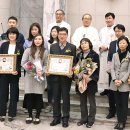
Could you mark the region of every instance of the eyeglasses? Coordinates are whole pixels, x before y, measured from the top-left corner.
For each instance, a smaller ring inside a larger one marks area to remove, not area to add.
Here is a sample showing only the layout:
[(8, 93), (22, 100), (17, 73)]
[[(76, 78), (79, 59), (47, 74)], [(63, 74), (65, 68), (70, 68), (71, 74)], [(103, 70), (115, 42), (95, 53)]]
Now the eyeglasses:
[(64, 33), (60, 33), (57, 35), (61, 35), (66, 36), (68, 34)]
[(83, 18), (83, 20), (91, 20), (91, 18)]
[(64, 14), (60, 13), (56, 13), (57, 17), (59, 14), (60, 16)]

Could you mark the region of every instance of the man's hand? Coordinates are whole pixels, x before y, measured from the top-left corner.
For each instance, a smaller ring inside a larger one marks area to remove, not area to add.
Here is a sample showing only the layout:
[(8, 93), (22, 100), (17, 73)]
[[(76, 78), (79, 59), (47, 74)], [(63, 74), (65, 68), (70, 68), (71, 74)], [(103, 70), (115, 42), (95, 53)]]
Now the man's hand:
[(71, 75), (67, 75), (68, 78), (72, 78), (73, 72), (72, 70), (70, 74)]
[(50, 75), (47, 71), (46, 69), (45, 71), (45, 75), (48, 76)]
[(11, 75), (17, 75), (19, 73), (16, 71), (11, 73), (13, 74)]
[(102, 45), (102, 47), (101, 45), (99, 49), (100, 51), (101, 52), (108, 50), (108, 48), (106, 46)]

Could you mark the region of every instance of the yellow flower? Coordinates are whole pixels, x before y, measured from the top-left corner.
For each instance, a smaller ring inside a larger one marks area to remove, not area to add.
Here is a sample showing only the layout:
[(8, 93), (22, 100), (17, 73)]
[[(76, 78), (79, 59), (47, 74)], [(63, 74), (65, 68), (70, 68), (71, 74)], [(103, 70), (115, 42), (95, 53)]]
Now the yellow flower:
[(71, 51), (72, 50), (68, 49), (64, 52), (68, 53), (71, 52)]
[(76, 70), (75, 69), (74, 74), (78, 74), (78, 70)]
[(123, 59), (125, 60), (123, 61), (128, 62), (129, 60), (129, 58), (127, 57)]
[(90, 66), (90, 64), (85, 65), (89, 68)]
[(17, 50), (17, 53), (15, 54), (20, 55), (20, 50)]

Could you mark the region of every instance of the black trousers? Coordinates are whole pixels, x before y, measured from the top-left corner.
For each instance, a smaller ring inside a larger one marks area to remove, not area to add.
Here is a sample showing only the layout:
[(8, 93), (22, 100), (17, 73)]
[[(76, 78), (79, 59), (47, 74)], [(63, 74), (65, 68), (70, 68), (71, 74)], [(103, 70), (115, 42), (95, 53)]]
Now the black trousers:
[(35, 94), (29, 93), (31, 94), (25, 94), (24, 107), (26, 107), (28, 109), (29, 117), (32, 117), (32, 109), (36, 109), (36, 113), (35, 117), (38, 118), (39, 118), (41, 111), (41, 110), (43, 107), (43, 99), (42, 94)]
[(117, 119), (119, 123), (126, 123), (128, 111), (128, 106), (129, 92), (123, 92), (115, 91), (114, 93), (116, 105), (117, 115)]
[[(95, 122), (96, 108), (95, 93), (87, 93), (87, 91), (83, 92), (85, 93), (80, 94), (80, 101), (81, 115), (81, 122), (87, 123), (87, 122), (91, 123), (89, 122), (94, 123)], [(88, 98), (90, 106), (89, 111), (88, 113), (87, 99)]]
[[(53, 89), (53, 96), (54, 100), (53, 109), (53, 117), (60, 120), (61, 118), (61, 116), (63, 116), (63, 120), (64, 120), (68, 121), (69, 117), (70, 107), (70, 94), (69, 94), (71, 86), (71, 81), (69, 78), (68, 82), (64, 82), (64, 80), (61, 80), (52, 82), (53, 86), (52, 85)], [(63, 102), (62, 109), (62, 114), (64, 115), (61, 115), (61, 95), (62, 97)]]
[[(114, 91), (113, 90), (109, 90), (109, 92), (107, 96), (108, 96), (109, 106), (109, 113), (113, 114), (114, 116), (116, 112), (116, 105), (114, 95)], [(112, 79), (111, 74), (109, 74), (109, 85), (110, 87), (110, 83)]]
[(1, 75), (0, 78), (0, 116), (6, 116), (7, 104), (9, 92), (10, 90), (10, 100), (9, 105), (8, 116), (13, 117), (17, 116), (16, 115), (17, 107), (18, 96), (19, 92), (19, 77), (17, 75), (5, 74), (6, 75)]
[(46, 77), (47, 81), (47, 93), (48, 103), (51, 104), (53, 99), (53, 92), (52, 87), (51, 80), (49, 76)]
[(108, 98), (109, 104), (109, 113), (113, 114), (114, 116), (116, 112), (116, 105), (115, 101), (114, 92), (113, 90), (109, 90)]

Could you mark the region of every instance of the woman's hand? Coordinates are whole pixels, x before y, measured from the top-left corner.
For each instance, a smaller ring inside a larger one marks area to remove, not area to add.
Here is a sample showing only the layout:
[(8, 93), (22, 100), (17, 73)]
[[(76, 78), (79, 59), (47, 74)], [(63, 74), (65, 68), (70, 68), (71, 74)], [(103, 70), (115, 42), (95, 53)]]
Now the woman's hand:
[(37, 70), (37, 74), (40, 78), (42, 75), (43, 74), (41, 69), (39, 69)]
[(115, 80), (114, 83), (115, 81), (115, 85), (119, 87), (120, 85), (121, 87), (122, 81), (120, 80)]

